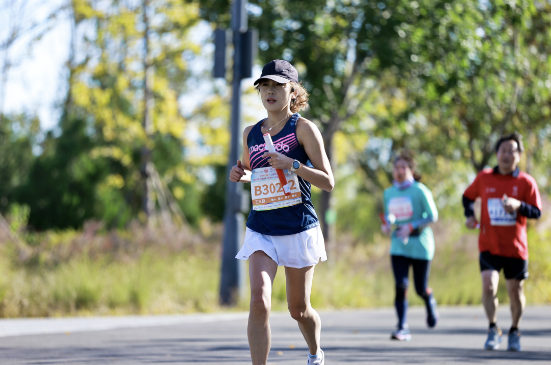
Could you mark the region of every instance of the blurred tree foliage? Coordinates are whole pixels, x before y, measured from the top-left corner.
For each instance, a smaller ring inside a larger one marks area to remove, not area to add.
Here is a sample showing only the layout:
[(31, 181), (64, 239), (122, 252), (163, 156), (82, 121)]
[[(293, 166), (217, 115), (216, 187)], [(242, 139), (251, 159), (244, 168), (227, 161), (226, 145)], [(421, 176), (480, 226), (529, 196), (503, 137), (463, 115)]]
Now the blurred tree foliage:
[[(452, 2), (414, 1), (409, 3), (409, 9), (393, 8), (391, 18), (397, 13), (406, 14), (394, 29), (400, 36), (393, 45), (394, 52), (406, 57), (393, 59), (397, 65), (391, 68), (400, 78), (382, 91), (385, 114), (372, 113), (377, 123), (374, 134), (400, 148), (404, 147), (417, 152), (422, 167), (429, 175), (441, 177), (434, 182), (440, 186), (444, 183), (452, 184), (435, 161), (436, 156), (442, 157), (460, 171), (467, 160), (476, 172), (494, 163), (494, 145), (500, 135), (517, 131), (524, 135), (526, 150), (522, 167), (535, 174), (542, 190), (549, 192), (549, 183), (540, 169), (550, 163), (546, 150), (551, 136), (549, 132), (551, 74), (549, 29), (551, 25), (550, 4), (543, 2), (494, 2), (460, 1)], [(368, 176), (374, 176), (380, 167), (372, 157), (370, 163), (359, 164)], [(403, 100), (406, 106), (400, 114), (392, 113), (397, 98)], [(400, 62), (406, 66), (397, 67)]]
[[(71, 53), (68, 62), (68, 91), (62, 107), (62, 116), (56, 133), (49, 132), (41, 145), (43, 152), (33, 157), (31, 150), (36, 134), (24, 135), (20, 120), (9, 121), (1, 126), (2, 142), (9, 139), (11, 144), (2, 143), (1, 149), (17, 146), (14, 153), (1, 154), (3, 185), (1, 200), (11, 202), (14, 186), (19, 186), (18, 201), (31, 207), (29, 225), (36, 229), (80, 227), (86, 219), (100, 219), (109, 227), (121, 227), (140, 215), (142, 195), (140, 168), (140, 153), (145, 144), (151, 149), (154, 164), (162, 180), (169, 188), (190, 223), (195, 224), (204, 214), (201, 208), (201, 195), (204, 189), (198, 178), (198, 170), (220, 160), (219, 156), (224, 154), (224, 136), (227, 132), (222, 122), (210, 130), (211, 140), (189, 138), (190, 125), (180, 112), (180, 100), (188, 91), (188, 80), (194, 76), (189, 67), (189, 61), (198, 55), (201, 49), (190, 33), (200, 20), (198, 6), (174, 0), (151, 1), (148, 10), (150, 14), (149, 35), (154, 73), (153, 91), (154, 97), (153, 130), (149, 139), (142, 128), (144, 75), (143, 60), (143, 7), (141, 2), (127, 2), (111, 1), (99, 3), (87, 0), (77, 0), (70, 3), (69, 11), (72, 21)], [(222, 99), (215, 97), (204, 102), (212, 107), (205, 114), (201, 110), (196, 114), (215, 119), (224, 111)], [(194, 151), (206, 146), (215, 150), (199, 159)], [(198, 128), (208, 130), (208, 122)]]
[(36, 144), (36, 138), (40, 131), (39, 120), (35, 117), (31, 117), (25, 114), (19, 115), (5, 115), (0, 126), (0, 213), (4, 214), (9, 210), (9, 206), (16, 201), (19, 194), (18, 190), (26, 181), (35, 157), (33, 153), (33, 148)]
[(207, 187), (204, 194), (201, 199), (201, 207), (204, 213), (214, 221), (219, 222), (223, 221), (224, 211), (225, 194), (226, 188), (225, 190), (227, 179), (227, 168), (225, 164), (214, 165), (215, 176), (216, 176), (215, 182)]
[[(143, 8), (140, 3), (132, 7), (125, 3), (115, 1), (108, 7), (100, 6), (96, 3), (82, 0), (74, 8), (76, 25), (84, 27), (94, 27), (96, 38), (83, 38), (84, 45), (81, 49), (89, 49), (83, 61), (74, 65), (67, 114), (72, 115), (84, 114), (91, 134), (96, 135), (97, 141), (90, 153), (91, 159), (104, 160), (109, 164), (109, 173), (97, 188), (101, 190), (103, 210), (111, 220), (121, 215), (130, 218), (139, 214), (142, 199), (139, 151), (147, 144), (153, 152), (154, 163), (161, 177), (170, 182), (172, 189), (183, 190), (188, 174), (182, 162), (185, 126), (185, 121), (179, 112), (178, 98), (184, 90), (189, 71), (182, 55), (184, 51), (197, 52), (199, 47), (190, 40), (188, 33), (198, 21), (196, 6), (174, 1), (162, 1), (152, 2), (148, 10), (153, 15), (149, 33), (154, 75), (153, 87), (154, 101), (152, 138), (148, 140), (142, 126), (144, 73), (143, 66)], [(124, 214), (126, 209), (130, 209), (130, 214)]]
[[(391, 182), (392, 156), (402, 148), (415, 152), (425, 181), (433, 191), (440, 209), (460, 203), (459, 193), (475, 172), (493, 163), (493, 144), (501, 134), (516, 131), (523, 132), (526, 149), (522, 167), (536, 176), (543, 192), (550, 192), (551, 183), (546, 176), (549, 163), (551, 95), (551, 5), (546, 2), (522, 1), (368, 0), (250, 0), (248, 7), (250, 26), (260, 29), (260, 63), (277, 58), (289, 59), (296, 66), (311, 96), (310, 107), (304, 114), (319, 125), (338, 177), (337, 193), (340, 229), (365, 231), (372, 226), (348, 227), (353, 216), (369, 217), (380, 208), (380, 194)], [(141, 2), (74, 0), (69, 8), (73, 25), (67, 82), (68, 88), (58, 129), (39, 140), (42, 153), (37, 153), (38, 120), (23, 116), (10, 116), (0, 127), (0, 212), (5, 212), (14, 200), (31, 206), (29, 221), (36, 229), (79, 227), (87, 219), (101, 219), (110, 227), (121, 227), (140, 215), (142, 196), (140, 165), (141, 148), (149, 146), (157, 171), (192, 224), (206, 216), (218, 221), (223, 211), (229, 113), (226, 93), (213, 86), (214, 91), (188, 117), (182, 114), (179, 107), (201, 82), (211, 82), (210, 75), (193, 73), (188, 62), (196, 56), (207, 57), (209, 48), (201, 46), (192, 32), (203, 18), (215, 26), (229, 27), (229, 0), (151, 0), (149, 36), (154, 74), (153, 90), (154, 94), (153, 131), (149, 139), (142, 127), (144, 106), (143, 11)], [(315, 191), (320, 197), (318, 211), (322, 220), (330, 206), (330, 194)]]
[(94, 146), (94, 139), (85, 132), (86, 123), (82, 120), (71, 120), (63, 124), (61, 135), (56, 138), (49, 132), (43, 144), (44, 150), (42, 154), (36, 158), (31, 168), (26, 183), (20, 187), (18, 201), (30, 207), (29, 225), (34, 228), (40, 230), (60, 228), (79, 228), (85, 220), (97, 217), (97, 203), (99, 196), (96, 191), (96, 186), (104, 177), (109, 172), (103, 161), (99, 161), (91, 158), (90, 153)]
[[(529, 137), (534, 134), (541, 138), (548, 139), (546, 130), (550, 114), (551, 66), (549, 57), (551, 46), (549, 31), (551, 24), (551, 5), (545, 2), (491, 2), (463, 1), (447, 2), (421, 1), (411, 3), (411, 12), (420, 14), (411, 22), (403, 22), (395, 29), (400, 36), (397, 47), (404, 49), (411, 60), (402, 84), (409, 102), (408, 117), (401, 120), (410, 124), (402, 135), (416, 135), (408, 145), (414, 150), (423, 150), (455, 160), (466, 157), (477, 171), (488, 165), (494, 153), (494, 145), (501, 134), (519, 131)], [(381, 126), (391, 133), (398, 134), (395, 120), (388, 120)]]

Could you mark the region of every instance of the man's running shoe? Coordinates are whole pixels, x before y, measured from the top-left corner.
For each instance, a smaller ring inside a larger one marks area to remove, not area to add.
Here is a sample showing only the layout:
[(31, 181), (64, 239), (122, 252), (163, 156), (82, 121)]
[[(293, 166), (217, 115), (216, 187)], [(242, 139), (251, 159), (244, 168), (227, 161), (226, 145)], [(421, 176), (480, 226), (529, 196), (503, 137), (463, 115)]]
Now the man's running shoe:
[(502, 332), (500, 328), (496, 326), (491, 328), (488, 331), (488, 336), (486, 341), (484, 347), (487, 350), (497, 350), (502, 340), (501, 336)]
[(411, 339), (411, 334), (409, 329), (399, 329), (391, 334), (391, 339), (393, 340), (406, 341), (410, 341)]
[(308, 365), (324, 365), (324, 353), (320, 348), (320, 354), (317, 356), (313, 357), (309, 356), (308, 359)]
[(509, 333), (508, 338), (508, 346), (507, 351), (521, 351), (520, 339), (521, 335), (520, 331), (516, 330), (511, 333)]
[(430, 328), (434, 328), (438, 322), (439, 316), (437, 309), (437, 303), (434, 297), (431, 295), (426, 305), (427, 309), (427, 326)]

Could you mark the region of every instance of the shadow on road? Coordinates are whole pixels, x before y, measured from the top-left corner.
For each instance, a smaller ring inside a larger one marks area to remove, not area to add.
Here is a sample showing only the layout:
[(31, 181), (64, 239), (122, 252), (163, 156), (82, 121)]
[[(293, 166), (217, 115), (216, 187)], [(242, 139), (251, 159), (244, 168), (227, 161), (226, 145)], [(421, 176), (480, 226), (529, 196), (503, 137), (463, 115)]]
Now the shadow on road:
[[(0, 354), (4, 360), (26, 358), (26, 364), (40, 365), (66, 362), (73, 363), (110, 363), (122, 359), (126, 363), (136, 364), (171, 363), (246, 363), (250, 360), (248, 346), (206, 346), (192, 349), (185, 346), (183, 342), (192, 343), (212, 343), (211, 339), (197, 339), (189, 341), (164, 341), (158, 338), (154, 344), (137, 346), (133, 344), (118, 346), (110, 351), (84, 347), (40, 349), (26, 349), (23, 355), (20, 349), (0, 348)], [(475, 363), (496, 360), (531, 362), (549, 362), (551, 358), (551, 352), (543, 351), (525, 351), (521, 352), (489, 351), (469, 349), (426, 347), (422, 348), (407, 347), (402, 348), (390, 347), (386, 348), (367, 346), (363, 347), (353, 346), (324, 347), (327, 356), (337, 363), (363, 363), (380, 362), (409, 363), (433, 363), (462, 362)], [(269, 362), (288, 363), (290, 358), (297, 359), (302, 357), (307, 352), (306, 348), (273, 347)], [(287, 357), (278, 357), (277, 352), (285, 352)]]
[[(447, 309), (446, 320), (435, 330), (421, 328), (425, 314), (422, 310), (412, 310), (412, 323), (420, 325), (412, 328), (414, 341), (403, 343), (388, 340), (395, 319), (392, 311), (365, 311), (324, 313), (322, 345), (327, 357), (327, 365), (351, 364), (458, 364), (470, 363), (510, 365), (551, 363), (551, 330), (548, 319), (549, 308), (531, 308), (531, 316), (523, 320), (524, 351), (518, 353), (503, 351), (485, 351), (480, 349), (485, 337), (486, 327), (485, 319), (478, 316), (481, 308), (460, 308), (455, 310), (456, 315), (450, 317), (451, 309)], [(191, 364), (212, 364), (247, 365), (251, 364), (246, 334), (246, 320), (235, 320), (222, 323), (202, 323), (155, 327), (111, 330), (107, 331), (9, 337), (0, 338), (0, 365), (84, 364), (88, 365)], [(283, 317), (272, 323), (273, 336), (269, 364), (306, 365), (307, 348), (294, 320)], [(503, 348), (508, 340), (504, 335)]]

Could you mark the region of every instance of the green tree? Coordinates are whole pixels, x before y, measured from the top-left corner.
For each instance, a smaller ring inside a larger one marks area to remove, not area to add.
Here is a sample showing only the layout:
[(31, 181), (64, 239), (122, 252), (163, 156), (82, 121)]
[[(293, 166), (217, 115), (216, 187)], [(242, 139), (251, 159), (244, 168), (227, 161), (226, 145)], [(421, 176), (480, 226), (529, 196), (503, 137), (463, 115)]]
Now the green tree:
[[(103, 218), (110, 224), (121, 225), (140, 214), (144, 194), (140, 154), (145, 149), (150, 150), (155, 169), (151, 174), (159, 173), (160, 179), (157, 195), (160, 208), (172, 206), (169, 202), (160, 202), (161, 196), (171, 193), (165, 187), (170, 186), (181, 207), (188, 208), (184, 200), (193, 198), (194, 194), (184, 194), (185, 188), (193, 178), (184, 163), (184, 153), (186, 122), (179, 110), (179, 98), (186, 89), (186, 81), (190, 74), (186, 60), (186, 53), (196, 54), (201, 48), (191, 40), (189, 33), (199, 20), (197, 6), (170, 0), (150, 1), (147, 7), (150, 21), (144, 18), (142, 4), (132, 5), (114, 0), (107, 6), (84, 0), (72, 1), (73, 38), (71, 57), (69, 61), (69, 89), (64, 107), (61, 125), (71, 120), (82, 120), (84, 133), (93, 141), (85, 155), (96, 165), (105, 166), (106, 171), (93, 187), (95, 197), (99, 205), (94, 209), (95, 218)], [(144, 57), (144, 20), (148, 27), (149, 66), (152, 72), (148, 89), (144, 85), (145, 76)], [(151, 109), (152, 121), (150, 129), (144, 130), (143, 119), (145, 105)], [(146, 89), (152, 91), (152, 103), (144, 103), (144, 93)], [(94, 37), (80, 36), (84, 30), (94, 28)]]
[[(538, 135), (547, 127), (550, 114), (551, 67), (550, 62), (551, 41), (547, 32), (551, 25), (550, 4), (535, 2), (501, 2), (457, 1), (452, 3), (442, 2), (424, 19), (419, 19), (420, 23), (412, 25), (404, 24), (398, 30), (404, 35), (402, 44), (409, 46), (409, 51), (415, 62), (411, 71), (415, 79), (410, 82), (410, 95), (416, 115), (426, 119), (427, 125), (437, 127), (424, 138), (418, 138), (416, 149), (426, 144), (435, 152), (448, 157), (455, 155), (466, 156), (477, 171), (488, 165), (494, 153), (493, 146), (501, 134), (517, 131), (531, 136)], [(419, 7), (434, 6), (435, 2), (419, 1)], [(439, 135), (449, 138), (433, 138)]]
[(64, 123), (61, 135), (57, 139), (49, 132), (44, 143), (44, 152), (34, 162), (24, 183), (18, 190), (18, 202), (28, 205), (31, 209), (28, 223), (30, 227), (39, 230), (59, 228), (79, 228), (85, 220), (96, 217), (96, 205), (97, 195), (96, 186), (107, 174), (107, 168), (99, 161), (92, 159), (89, 154), (94, 145), (94, 140), (86, 134), (86, 123), (81, 120), (71, 120)]
[(32, 148), (36, 146), (36, 138), (40, 128), (38, 118), (23, 114), (20, 115), (6, 115), (0, 125), (0, 213), (4, 214), (9, 211), (9, 206), (17, 201), (19, 187), (26, 182), (28, 174), (35, 159)]

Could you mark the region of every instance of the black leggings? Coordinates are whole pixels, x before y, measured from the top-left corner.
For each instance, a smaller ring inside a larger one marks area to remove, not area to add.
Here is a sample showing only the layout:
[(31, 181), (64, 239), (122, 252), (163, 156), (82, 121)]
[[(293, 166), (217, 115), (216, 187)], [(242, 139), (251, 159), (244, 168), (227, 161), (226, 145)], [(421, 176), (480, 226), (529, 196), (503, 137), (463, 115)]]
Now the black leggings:
[(402, 256), (391, 255), (391, 259), (392, 267), (395, 279), (396, 294), (395, 301), (395, 305), (398, 317), (398, 328), (401, 329), (407, 327), (407, 309), (408, 305), (407, 298), (407, 289), (409, 285), (409, 280), (408, 276), (410, 264), (413, 268), (413, 274), (415, 289), (417, 293), (425, 302), (427, 306), (431, 296), (431, 291), (428, 287), (428, 280), (430, 272), (430, 268), (431, 260), (426, 260), (414, 259)]

